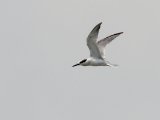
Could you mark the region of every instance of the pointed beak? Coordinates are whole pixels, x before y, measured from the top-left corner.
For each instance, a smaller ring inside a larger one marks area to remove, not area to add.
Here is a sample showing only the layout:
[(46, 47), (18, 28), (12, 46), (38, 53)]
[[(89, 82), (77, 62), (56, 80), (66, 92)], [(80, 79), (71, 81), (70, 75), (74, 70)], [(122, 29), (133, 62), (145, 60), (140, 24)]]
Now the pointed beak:
[(71, 67), (74, 67), (80, 65), (79, 63), (76, 64)]

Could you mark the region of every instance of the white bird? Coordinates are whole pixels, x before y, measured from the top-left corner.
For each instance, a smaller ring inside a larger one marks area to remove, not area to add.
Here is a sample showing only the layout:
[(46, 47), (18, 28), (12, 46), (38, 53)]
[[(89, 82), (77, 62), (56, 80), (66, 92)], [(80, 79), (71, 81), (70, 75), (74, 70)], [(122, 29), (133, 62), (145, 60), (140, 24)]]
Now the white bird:
[(110, 42), (124, 32), (120, 32), (109, 36), (101, 40), (97, 41), (99, 30), (102, 23), (102, 22), (98, 24), (97, 24), (90, 33), (87, 38), (87, 45), (90, 51), (90, 57), (86, 59), (84, 59), (78, 63), (72, 66), (73, 67), (80, 65), (85, 66), (118, 66), (114, 64), (112, 64), (109, 62), (105, 60), (105, 46), (110, 43)]

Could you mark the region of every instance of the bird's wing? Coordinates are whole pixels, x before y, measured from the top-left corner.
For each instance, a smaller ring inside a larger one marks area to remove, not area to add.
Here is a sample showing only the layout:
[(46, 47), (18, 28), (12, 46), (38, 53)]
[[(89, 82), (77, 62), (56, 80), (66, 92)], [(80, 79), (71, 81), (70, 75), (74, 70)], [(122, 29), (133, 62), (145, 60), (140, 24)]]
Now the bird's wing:
[(98, 37), (99, 30), (102, 23), (101, 21), (101, 23), (97, 24), (90, 33), (87, 38), (87, 45), (90, 51), (90, 56), (96, 58), (100, 58), (101, 60), (102, 57), (100, 53), (99, 47), (98, 47), (96, 42)]
[(119, 32), (121, 33), (117, 33), (109, 36), (97, 42), (97, 44), (99, 48), (100, 53), (103, 58), (105, 58), (105, 46), (108, 44), (117, 37), (124, 32)]

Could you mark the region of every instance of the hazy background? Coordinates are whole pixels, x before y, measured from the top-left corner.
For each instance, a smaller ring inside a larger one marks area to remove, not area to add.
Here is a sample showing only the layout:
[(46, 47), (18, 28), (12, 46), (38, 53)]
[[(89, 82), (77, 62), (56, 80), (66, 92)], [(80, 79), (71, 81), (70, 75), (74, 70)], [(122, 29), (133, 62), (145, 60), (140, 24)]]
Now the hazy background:
[[(160, 74), (159, 70), (160, 64), (160, 35), (160, 4), (159, 0), (77, 0), (1, 0), (0, 3), (0, 119), (3, 120), (160, 120)], [(106, 49), (107, 57), (110, 62), (119, 64), (119, 68), (97, 67), (78, 67), (72, 68), (71, 66), (81, 60), (89, 56), (89, 52), (86, 43), (86, 38), (94, 26), (100, 22), (103, 22), (100, 31), (99, 38), (103, 38), (117, 32), (124, 32), (124, 34), (115, 39)]]

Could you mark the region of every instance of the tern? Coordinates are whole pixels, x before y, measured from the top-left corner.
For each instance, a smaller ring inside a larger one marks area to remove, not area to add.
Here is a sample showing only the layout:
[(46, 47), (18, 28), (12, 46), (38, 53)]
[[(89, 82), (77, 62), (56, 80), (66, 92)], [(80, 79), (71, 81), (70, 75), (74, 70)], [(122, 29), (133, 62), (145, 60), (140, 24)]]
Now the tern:
[(84, 59), (78, 63), (72, 66), (73, 67), (81, 65), (82, 66), (118, 66), (115, 64), (113, 64), (108, 61), (106, 61), (105, 56), (105, 48), (107, 44), (108, 44), (117, 37), (124, 32), (118, 32), (120, 33), (113, 34), (105, 38), (98, 41), (97, 41), (99, 30), (101, 26), (102, 22), (98, 24), (92, 29), (92, 31), (90, 33), (87, 38), (87, 45), (90, 51), (90, 57), (86, 59)]

